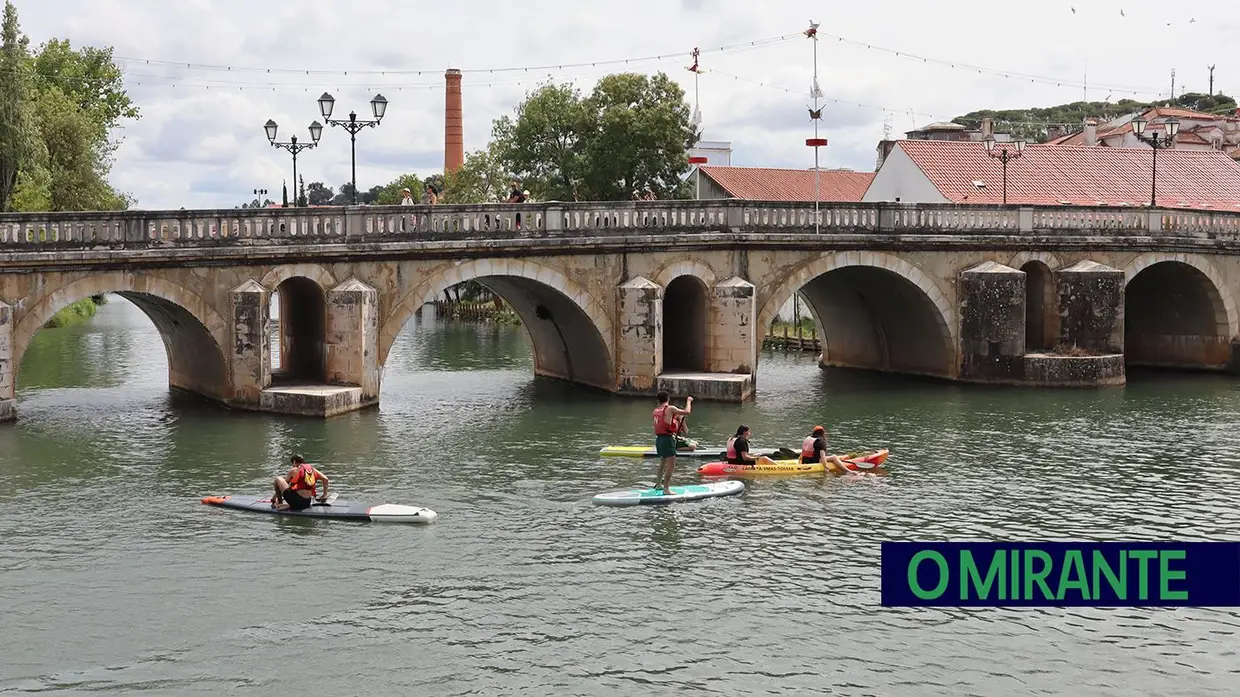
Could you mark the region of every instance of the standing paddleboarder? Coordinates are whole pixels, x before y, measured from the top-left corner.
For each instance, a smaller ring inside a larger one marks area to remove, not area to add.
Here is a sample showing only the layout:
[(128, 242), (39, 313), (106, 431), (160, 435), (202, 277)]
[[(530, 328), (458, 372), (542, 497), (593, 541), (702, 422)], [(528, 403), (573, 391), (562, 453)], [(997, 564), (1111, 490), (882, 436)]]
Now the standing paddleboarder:
[(670, 397), (666, 391), (659, 391), (657, 397), (659, 405), (653, 410), (656, 455), (660, 458), (659, 483), (665, 495), (671, 495), (670, 480), (674, 470), (677, 451), (677, 434), (682, 419), (691, 413), (693, 397), (686, 397), (686, 407), (682, 409), (673, 406), (669, 403)]

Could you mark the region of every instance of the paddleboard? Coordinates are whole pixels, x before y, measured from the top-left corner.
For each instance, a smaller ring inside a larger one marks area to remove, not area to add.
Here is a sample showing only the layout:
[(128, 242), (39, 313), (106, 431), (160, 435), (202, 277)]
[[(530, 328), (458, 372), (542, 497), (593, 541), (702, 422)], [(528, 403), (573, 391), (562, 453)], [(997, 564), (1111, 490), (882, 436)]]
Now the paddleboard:
[(611, 506), (624, 506), (666, 504), (741, 494), (746, 486), (740, 481), (731, 480), (727, 481), (671, 487), (672, 495), (664, 495), (661, 489), (648, 489), (611, 492), (599, 494), (593, 497), (593, 504)]
[(363, 520), (377, 522), (412, 523), (429, 523), (437, 519), (437, 513), (427, 508), (393, 504), (372, 505), (340, 499), (330, 496), (327, 503), (315, 502), (310, 508), (298, 511), (290, 509), (277, 510), (272, 508), (270, 498), (244, 495), (206, 496), (200, 501), (204, 504), (236, 510), (299, 517), (330, 519)]
[[(607, 457), (631, 457), (652, 458), (657, 457), (656, 449), (652, 446), (634, 446), (606, 446), (600, 450), (600, 456)], [(726, 458), (726, 446), (699, 446), (694, 450), (677, 450), (677, 457), (696, 458)], [(768, 449), (755, 449), (750, 452), (756, 456), (763, 455), (773, 458), (781, 453), (783, 449), (775, 448)]]
[[(748, 476), (790, 474), (806, 474), (825, 473), (826, 467), (820, 463), (800, 463), (797, 459), (783, 460), (776, 459), (773, 464), (740, 465), (723, 462), (712, 462), (699, 467), (697, 473), (704, 476)], [(850, 471), (863, 472), (877, 468), (885, 462), (889, 453), (889, 449), (880, 449), (843, 462)]]

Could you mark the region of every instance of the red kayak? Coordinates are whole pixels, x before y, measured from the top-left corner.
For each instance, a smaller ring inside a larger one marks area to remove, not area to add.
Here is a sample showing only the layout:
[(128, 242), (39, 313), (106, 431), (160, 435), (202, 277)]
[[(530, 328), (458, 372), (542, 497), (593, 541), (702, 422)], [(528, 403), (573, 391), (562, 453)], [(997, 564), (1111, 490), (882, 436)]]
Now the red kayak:
[[(737, 465), (724, 462), (710, 462), (698, 468), (697, 473), (704, 476), (716, 476), (733, 475), (737, 476), (775, 474), (809, 474), (826, 472), (826, 467), (820, 463), (801, 463), (798, 458), (789, 460), (773, 460), (775, 464)], [(889, 450), (885, 448), (866, 452), (855, 457), (846, 459), (842, 454), (841, 457), (849, 471), (864, 472), (882, 465), (888, 457)]]

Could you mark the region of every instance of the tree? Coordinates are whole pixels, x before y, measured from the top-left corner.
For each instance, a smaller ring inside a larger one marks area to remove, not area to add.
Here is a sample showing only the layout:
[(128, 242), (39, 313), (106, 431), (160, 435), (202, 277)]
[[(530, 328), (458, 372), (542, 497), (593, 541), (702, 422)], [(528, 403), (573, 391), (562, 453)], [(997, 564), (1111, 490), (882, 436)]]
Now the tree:
[(100, 129), (103, 139), (124, 118), (139, 119), (139, 110), (132, 103), (124, 89), (122, 72), (112, 59), (112, 48), (85, 47), (77, 51), (73, 50), (68, 40), (52, 39), (41, 46), (33, 58), (33, 81), (37, 92), (56, 86)]
[(122, 118), (135, 118), (139, 115), (124, 90), (121, 72), (113, 61), (111, 49), (86, 48), (75, 51), (68, 41), (52, 39), (30, 54), (28, 39), (20, 34), (16, 9), (6, 0), (0, 39), (0, 152), (0, 210), (114, 210), (128, 207), (132, 199), (114, 189), (107, 181), (116, 144), (110, 136)]
[(472, 151), (466, 155), (460, 168), (444, 177), (444, 187), (441, 191), (440, 201), (444, 203), (466, 204), (473, 203), (492, 203), (504, 200), (510, 178), (506, 174), (495, 153), (496, 149), (493, 145), (484, 150)]
[(604, 76), (585, 99), (573, 86), (543, 84), (516, 108), (515, 118), (502, 117), (493, 123), (494, 153), (500, 166), (513, 172), (534, 195), (544, 200), (628, 200), (635, 190), (647, 188), (665, 199), (679, 190), (682, 175), (688, 170), (687, 151), (699, 138), (690, 122), (690, 112), (682, 89), (662, 72), (652, 77), (634, 73), (623, 73)]
[(609, 75), (601, 79), (585, 104), (586, 133), (590, 136), (585, 140), (585, 160), (588, 164), (586, 180), (587, 188), (596, 200), (623, 200), (631, 198), (634, 192), (648, 188), (660, 197), (669, 198), (682, 183), (681, 175), (689, 170), (688, 151), (697, 141), (698, 135), (690, 124), (690, 111), (682, 88), (663, 73), (651, 77), (633, 73)]
[[(34, 141), (32, 114), (28, 103), (29, 87), (29, 74), (27, 56), (28, 39), (21, 35), (15, 6), (6, 0), (0, 32), (0, 127), (0, 211), (11, 211), (11, 201), (18, 183), (20, 169), (33, 150)], [(35, 175), (26, 175), (28, 180)]]
[(326, 186), (321, 182), (313, 182), (304, 186), (306, 199), (309, 205), (316, 206), (329, 205), (334, 196), (332, 188)]
[(584, 110), (579, 92), (571, 86), (548, 83), (538, 88), (517, 107), (515, 120), (504, 115), (493, 122), (492, 134), (499, 163), (517, 175), (540, 199), (578, 200), (584, 192), (584, 166), (580, 141), (584, 123)]
[(378, 187), (379, 191), (372, 203), (379, 205), (399, 205), (402, 200), (401, 189), (408, 188), (414, 200), (418, 201), (424, 185), (421, 179), (415, 174), (402, 174), (384, 186)]
[(296, 206), (301, 207), (305, 207), (308, 205), (308, 201), (306, 193), (306, 185), (304, 179), (304, 175), (299, 175), (298, 188), (299, 193), (296, 196)]

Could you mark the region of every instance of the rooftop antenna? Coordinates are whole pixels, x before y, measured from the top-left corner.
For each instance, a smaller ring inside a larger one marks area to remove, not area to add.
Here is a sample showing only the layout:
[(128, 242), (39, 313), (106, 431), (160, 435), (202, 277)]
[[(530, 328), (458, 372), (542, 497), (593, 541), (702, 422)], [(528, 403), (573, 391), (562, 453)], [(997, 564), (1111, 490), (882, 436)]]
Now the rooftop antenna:
[(810, 95), (814, 102), (814, 106), (809, 109), (810, 117), (814, 124), (814, 138), (806, 140), (806, 144), (814, 148), (815, 218), (815, 234), (820, 232), (820, 214), (819, 210), (820, 186), (819, 148), (827, 144), (826, 139), (819, 137), (818, 127), (822, 112), (820, 101), (823, 96), (818, 80), (817, 43), (817, 29), (820, 25), (811, 19), (809, 28), (803, 33), (813, 41), (813, 80)]

